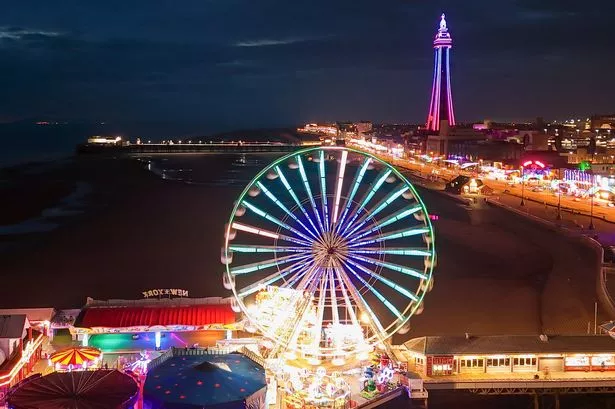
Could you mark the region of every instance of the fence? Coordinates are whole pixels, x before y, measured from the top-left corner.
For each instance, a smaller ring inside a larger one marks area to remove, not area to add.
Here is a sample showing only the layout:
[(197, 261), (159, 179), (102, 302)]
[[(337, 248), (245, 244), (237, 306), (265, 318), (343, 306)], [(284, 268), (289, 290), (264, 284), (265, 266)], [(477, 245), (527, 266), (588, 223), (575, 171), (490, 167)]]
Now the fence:
[(172, 347), (158, 357), (152, 360), (148, 365), (148, 371), (149, 371), (159, 366), (170, 358), (180, 356), (195, 356), (218, 355), (225, 355), (233, 351), (228, 348), (182, 348)]

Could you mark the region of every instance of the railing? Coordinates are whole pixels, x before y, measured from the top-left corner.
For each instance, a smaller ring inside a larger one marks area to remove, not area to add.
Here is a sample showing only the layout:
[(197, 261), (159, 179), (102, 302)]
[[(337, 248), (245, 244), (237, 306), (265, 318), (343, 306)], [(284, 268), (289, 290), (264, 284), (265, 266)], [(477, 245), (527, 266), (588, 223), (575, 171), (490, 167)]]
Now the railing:
[(402, 395), (407, 390), (403, 387), (400, 387), (384, 393), (373, 399), (360, 405), (356, 406), (356, 409), (369, 409), (376, 408), (381, 405)]
[(254, 362), (263, 367), (265, 366), (265, 359), (262, 357), (258, 355), (244, 346), (243, 346), (237, 351), (239, 352)]
[(158, 357), (152, 360), (147, 366), (149, 371), (159, 366), (165, 362), (169, 359), (173, 357), (180, 356), (195, 356), (218, 355), (225, 355), (231, 352), (231, 350), (227, 348), (215, 348), (211, 347), (205, 348), (182, 348), (172, 347)]

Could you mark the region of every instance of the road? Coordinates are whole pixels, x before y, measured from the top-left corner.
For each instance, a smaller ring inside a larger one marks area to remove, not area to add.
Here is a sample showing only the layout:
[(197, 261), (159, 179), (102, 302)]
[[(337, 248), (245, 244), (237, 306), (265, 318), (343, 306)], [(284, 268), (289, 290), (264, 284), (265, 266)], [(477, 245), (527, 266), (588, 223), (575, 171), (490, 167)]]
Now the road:
[[(560, 204), (562, 209), (584, 214), (588, 216), (592, 214), (597, 219), (601, 219), (615, 223), (615, 207), (607, 207), (607, 203), (604, 200), (596, 199), (592, 202), (589, 198), (583, 198), (577, 199), (564, 195), (562, 195)], [(469, 172), (464, 172), (442, 167), (429, 163), (420, 162), (413, 160), (401, 159), (388, 155), (377, 154), (384, 159), (400, 167), (421, 173), (426, 177), (433, 176), (445, 181), (449, 181), (462, 174), (468, 176), (473, 175)], [(522, 189), (521, 185), (510, 186), (506, 181), (496, 180), (481, 178), (483, 183), (496, 191), (497, 193), (502, 194), (507, 190), (512, 195), (520, 198), (523, 190), (524, 197), (541, 203), (557, 207), (559, 198), (551, 192), (547, 191), (535, 191), (531, 190), (536, 186), (527, 185)]]

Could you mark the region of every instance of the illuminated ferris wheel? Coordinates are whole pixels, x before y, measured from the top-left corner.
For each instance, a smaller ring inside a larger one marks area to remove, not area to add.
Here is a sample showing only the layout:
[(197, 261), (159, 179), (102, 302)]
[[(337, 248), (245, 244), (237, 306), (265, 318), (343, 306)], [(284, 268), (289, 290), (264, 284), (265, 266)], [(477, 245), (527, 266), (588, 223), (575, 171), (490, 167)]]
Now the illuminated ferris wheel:
[(238, 198), (226, 228), (222, 259), (226, 267), (223, 277), (225, 287), (233, 291), (233, 308), (245, 314), (248, 331), (259, 331), (265, 338), (267, 347), (290, 358), (317, 365), (326, 359), (340, 365), (351, 356), (364, 360), (373, 348), (381, 345), (395, 333), (407, 333), (411, 316), (422, 311), (423, 298), (433, 285), (432, 272), (436, 257), (433, 231), (425, 206), (414, 188), (403, 175), (390, 165), (367, 153), (343, 147), (312, 147), (289, 154), (270, 164), (251, 181)]

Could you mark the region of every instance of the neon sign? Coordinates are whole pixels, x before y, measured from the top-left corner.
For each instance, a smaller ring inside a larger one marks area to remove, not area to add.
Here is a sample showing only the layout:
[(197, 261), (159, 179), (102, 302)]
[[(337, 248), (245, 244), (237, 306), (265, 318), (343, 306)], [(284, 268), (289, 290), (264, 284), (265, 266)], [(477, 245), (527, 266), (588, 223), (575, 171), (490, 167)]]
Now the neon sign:
[(154, 290), (143, 291), (142, 293), (144, 298), (158, 297), (167, 296), (172, 297), (170, 296), (181, 297), (189, 297), (189, 293), (188, 290), (178, 289), (152, 289)]

